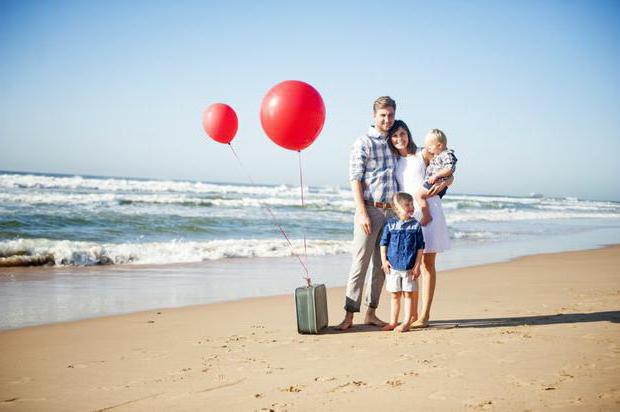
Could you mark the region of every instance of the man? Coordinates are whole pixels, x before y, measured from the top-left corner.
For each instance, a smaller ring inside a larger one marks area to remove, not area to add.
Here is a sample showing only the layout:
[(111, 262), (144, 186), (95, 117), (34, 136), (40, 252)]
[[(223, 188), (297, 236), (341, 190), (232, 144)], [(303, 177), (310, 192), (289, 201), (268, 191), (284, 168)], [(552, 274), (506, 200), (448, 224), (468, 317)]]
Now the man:
[(392, 216), (390, 201), (397, 188), (394, 172), (397, 161), (396, 155), (391, 152), (387, 144), (387, 133), (395, 119), (396, 102), (387, 95), (377, 98), (373, 105), (373, 115), (374, 125), (370, 127), (367, 133), (356, 140), (352, 148), (350, 160), (350, 179), (356, 207), (353, 244), (353, 258), (346, 289), (345, 317), (339, 327), (342, 331), (352, 327), (354, 313), (360, 311), (362, 293), (368, 267), (371, 263), (371, 277), (365, 300), (368, 307), (365, 317), (365, 323), (380, 326), (386, 325), (375, 314), (385, 279), (385, 275), (382, 269), (379, 242), (381, 233), (388, 216)]

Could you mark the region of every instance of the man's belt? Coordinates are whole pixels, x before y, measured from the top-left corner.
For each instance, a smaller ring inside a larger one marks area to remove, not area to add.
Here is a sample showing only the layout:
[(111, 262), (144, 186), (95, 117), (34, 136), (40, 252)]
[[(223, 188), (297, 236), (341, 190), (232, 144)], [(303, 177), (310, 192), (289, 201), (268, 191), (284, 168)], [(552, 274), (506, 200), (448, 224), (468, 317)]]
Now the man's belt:
[(391, 204), (390, 203), (376, 202), (366, 200), (363, 202), (367, 205), (373, 206), (377, 208), (384, 209), (389, 209), (391, 208)]

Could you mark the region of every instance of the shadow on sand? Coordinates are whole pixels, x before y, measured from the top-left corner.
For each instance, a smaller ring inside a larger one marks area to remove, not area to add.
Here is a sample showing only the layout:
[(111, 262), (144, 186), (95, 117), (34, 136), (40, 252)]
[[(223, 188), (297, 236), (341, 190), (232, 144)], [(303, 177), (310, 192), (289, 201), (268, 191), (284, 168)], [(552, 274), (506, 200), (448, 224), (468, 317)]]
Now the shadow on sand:
[[(549, 315), (496, 318), (463, 319), (443, 320), (439, 320), (431, 321), (428, 329), (476, 328), (509, 327), (530, 325), (529, 326), (560, 324), (571, 324), (589, 322), (605, 322), (620, 323), (620, 311), (607, 311), (603, 312), (583, 313), (572, 313)], [(358, 324), (343, 332), (337, 329), (337, 326), (330, 326), (321, 332), (321, 334), (333, 334), (340, 333), (381, 331), (381, 329), (375, 326)]]

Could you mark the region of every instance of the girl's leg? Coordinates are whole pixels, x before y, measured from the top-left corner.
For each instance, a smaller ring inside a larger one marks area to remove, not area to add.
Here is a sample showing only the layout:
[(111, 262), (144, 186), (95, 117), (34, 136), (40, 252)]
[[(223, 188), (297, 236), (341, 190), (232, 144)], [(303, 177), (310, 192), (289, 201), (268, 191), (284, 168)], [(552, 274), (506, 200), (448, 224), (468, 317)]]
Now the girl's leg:
[(411, 325), (412, 328), (422, 328), (427, 327), (430, 315), (430, 311), (434, 295), (436, 280), (436, 268), (435, 270), (436, 253), (423, 253), (422, 268), (422, 307), (421, 312), (416, 322)]
[(398, 325), (398, 321), (400, 310), (401, 292), (391, 292), (391, 314), (389, 323), (383, 327), (383, 330), (388, 331), (392, 330)]
[(405, 332), (410, 329), (413, 307), (413, 300), (412, 296), (414, 292), (403, 292), (404, 296), (404, 314), (403, 318), (404, 320), (402, 324), (394, 329), (397, 331), (400, 332)]
[[(411, 312), (410, 323), (412, 324), (418, 320), (418, 313), (419, 297), (419, 293), (417, 290), (416, 292), (412, 292), (412, 308)], [(420, 282), (421, 284), (421, 278), (420, 280), (419, 284)]]

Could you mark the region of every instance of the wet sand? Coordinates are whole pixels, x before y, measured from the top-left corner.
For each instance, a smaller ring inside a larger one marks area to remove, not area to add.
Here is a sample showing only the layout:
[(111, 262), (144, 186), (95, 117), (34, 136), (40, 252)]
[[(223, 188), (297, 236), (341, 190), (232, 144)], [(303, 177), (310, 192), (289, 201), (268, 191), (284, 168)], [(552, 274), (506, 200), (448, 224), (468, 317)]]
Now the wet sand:
[[(620, 410), (620, 245), (596, 250), (529, 256), (508, 262), (439, 272), (431, 329), (400, 334), (358, 324), (344, 334), (331, 329), (318, 336), (297, 334), (292, 295), (259, 298), (174, 309), (166, 309), (18, 329), (0, 332), (0, 410), (116, 410), (123, 411), (178, 410), (522, 410)], [(328, 290), (330, 325), (342, 320), (343, 288)], [(387, 319), (388, 301), (384, 295), (379, 315)]]

